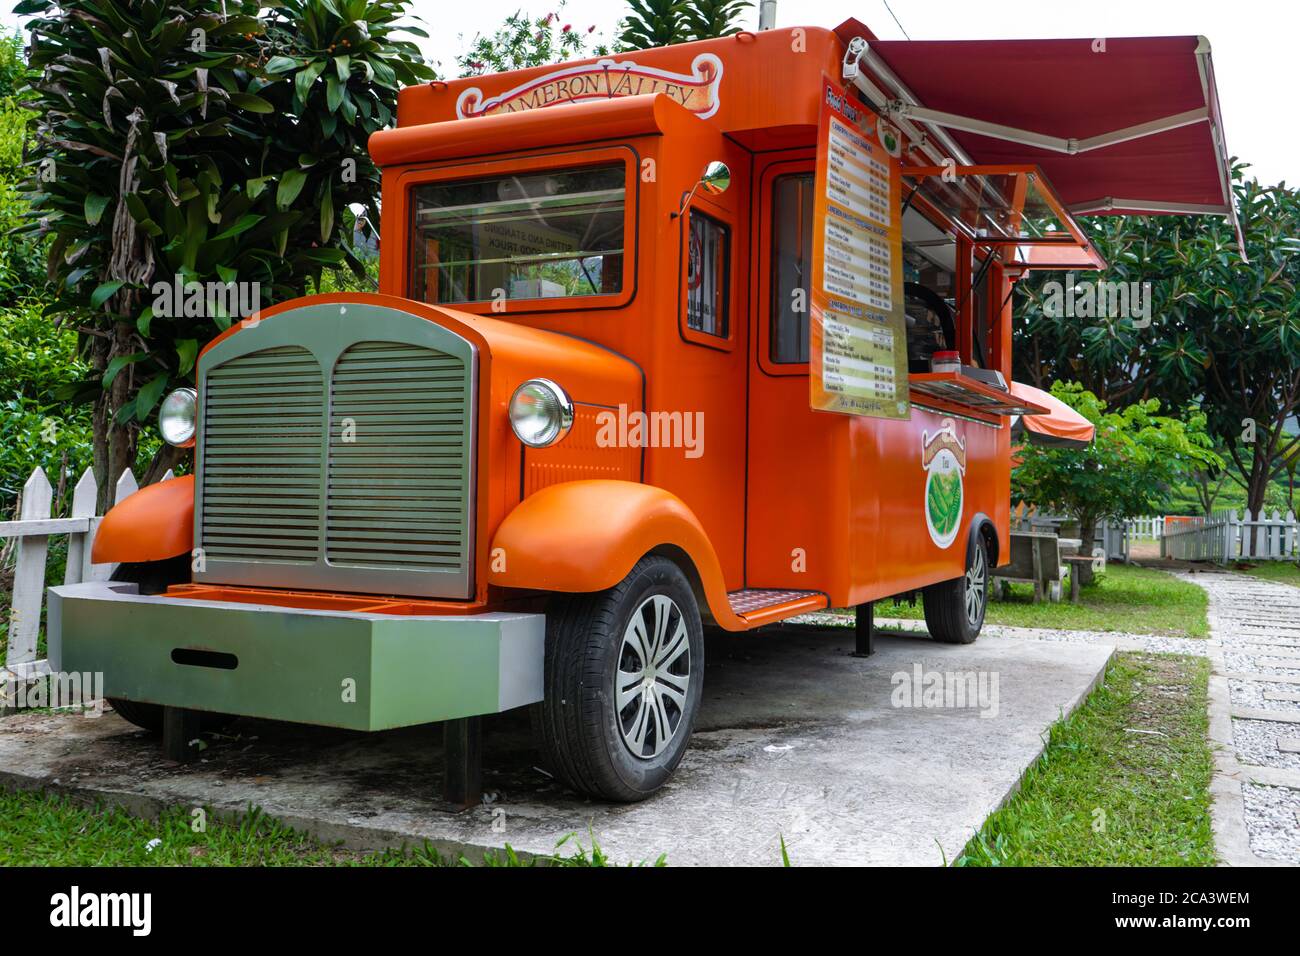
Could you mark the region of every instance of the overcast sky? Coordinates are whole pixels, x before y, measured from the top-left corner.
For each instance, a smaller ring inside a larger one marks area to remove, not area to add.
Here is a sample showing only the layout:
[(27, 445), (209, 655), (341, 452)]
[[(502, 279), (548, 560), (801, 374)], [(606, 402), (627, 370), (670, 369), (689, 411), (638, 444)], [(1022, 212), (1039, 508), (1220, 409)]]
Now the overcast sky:
[[(1293, 0), (1026, 0), (1016, 3), (973, 3), (968, 0), (888, 0), (902, 28), (895, 22), (883, 0), (779, 0), (777, 26), (810, 25), (833, 27), (849, 17), (857, 17), (883, 39), (903, 39), (903, 28), (912, 39), (1063, 38), (1201, 34), (1211, 40), (1229, 151), (1254, 165), (1251, 171), (1266, 183), (1300, 183), (1300, 135), (1296, 131), (1297, 53), (1294, 46), (1300, 36), (1300, 4)], [(413, 0), (412, 10), (424, 20), (432, 39), (425, 44), (427, 55), (442, 63), (442, 73), (455, 75), (455, 59), (476, 32), (489, 32), (518, 8), (539, 15), (558, 6), (545, 0)], [(562, 11), (563, 20), (582, 30), (593, 25), (608, 39), (626, 6), (618, 0), (568, 0)], [(757, 5), (748, 15), (748, 26), (757, 26)], [(9, 13), (5, 19), (11, 25), (18, 21)]]

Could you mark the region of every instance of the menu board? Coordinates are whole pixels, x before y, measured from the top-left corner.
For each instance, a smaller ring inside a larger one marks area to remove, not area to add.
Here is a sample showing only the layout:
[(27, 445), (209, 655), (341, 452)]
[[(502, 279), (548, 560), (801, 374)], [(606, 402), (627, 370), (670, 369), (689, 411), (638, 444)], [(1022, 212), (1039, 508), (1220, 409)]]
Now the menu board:
[(816, 168), (813, 233), (810, 345), (810, 401), (813, 409), (893, 419), (910, 417), (901, 227), (901, 138), (898, 131), (884, 123), (831, 79), (824, 76)]

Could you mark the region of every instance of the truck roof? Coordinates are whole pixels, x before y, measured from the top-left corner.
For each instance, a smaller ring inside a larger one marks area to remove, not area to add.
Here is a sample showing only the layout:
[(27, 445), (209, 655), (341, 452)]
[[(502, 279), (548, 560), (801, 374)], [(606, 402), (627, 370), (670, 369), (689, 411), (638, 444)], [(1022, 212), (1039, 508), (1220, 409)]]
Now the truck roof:
[(760, 32), (744, 32), (731, 36), (502, 73), (421, 84), (401, 90), (398, 101), (398, 127), (404, 127), (525, 111), (564, 104), (661, 93), (751, 148), (767, 148), (772, 137), (806, 140), (817, 123), (822, 74), (838, 75), (843, 47), (835, 32), (814, 26)]

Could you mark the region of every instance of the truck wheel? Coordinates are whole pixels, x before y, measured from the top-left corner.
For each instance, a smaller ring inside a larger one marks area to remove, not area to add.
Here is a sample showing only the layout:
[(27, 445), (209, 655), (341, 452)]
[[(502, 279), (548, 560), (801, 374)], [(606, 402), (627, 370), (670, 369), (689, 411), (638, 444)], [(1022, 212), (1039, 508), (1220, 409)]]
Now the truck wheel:
[(925, 588), (922, 593), (927, 629), (934, 640), (944, 643), (959, 644), (973, 643), (978, 637), (984, 621), (988, 596), (989, 570), (987, 548), (983, 535), (977, 531), (972, 534), (968, 548), (967, 569), (963, 576)]
[(140, 728), (156, 734), (162, 732), (162, 709), (161, 705), (111, 698), (106, 699), (116, 713), (130, 723)]
[(596, 594), (562, 598), (548, 607), (545, 658), (545, 698), (534, 713), (542, 751), (554, 772), (573, 789), (597, 798), (631, 802), (649, 797), (665, 783), (683, 757), (701, 700), (704, 653), (700, 613), (688, 580), (673, 561), (653, 555), (640, 560), (618, 585)]

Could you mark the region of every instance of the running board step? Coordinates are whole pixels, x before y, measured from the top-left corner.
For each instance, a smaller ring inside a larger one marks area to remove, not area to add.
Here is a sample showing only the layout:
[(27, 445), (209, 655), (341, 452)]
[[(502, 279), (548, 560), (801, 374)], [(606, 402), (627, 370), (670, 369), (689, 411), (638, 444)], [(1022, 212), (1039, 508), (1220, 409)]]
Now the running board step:
[(797, 614), (825, 608), (829, 602), (822, 592), (778, 589), (743, 589), (727, 593), (731, 610), (749, 624), (755, 626), (780, 620)]

